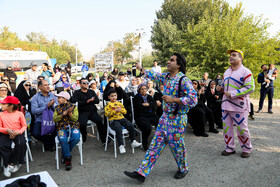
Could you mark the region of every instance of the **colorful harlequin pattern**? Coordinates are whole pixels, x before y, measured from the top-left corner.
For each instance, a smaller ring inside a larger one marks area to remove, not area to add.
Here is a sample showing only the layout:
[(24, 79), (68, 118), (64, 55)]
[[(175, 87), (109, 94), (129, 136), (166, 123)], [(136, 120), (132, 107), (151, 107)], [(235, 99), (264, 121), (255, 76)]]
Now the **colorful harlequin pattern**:
[(235, 150), (234, 133), (233, 126), (235, 125), (237, 128), (237, 134), (240, 145), (244, 153), (245, 152), (249, 153), (252, 151), (252, 147), (251, 143), (250, 134), (248, 127), (247, 121), (248, 117), (248, 112), (246, 111), (241, 113), (237, 112), (232, 112), (222, 110), (223, 122), (223, 128), (224, 140), (226, 145), (226, 149), (224, 149), (228, 152), (231, 152)]
[(223, 77), (222, 85), (224, 92), (228, 91), (231, 93), (231, 97), (229, 98), (224, 95), (223, 97), (222, 108), (223, 110), (232, 111), (237, 111), (242, 112), (248, 110), (249, 112), (250, 108), (250, 105), (249, 94), (253, 92), (255, 87), (254, 83), (254, 79), (251, 71), (242, 65), (236, 70), (234, 70), (229, 67), (224, 74)]
[(167, 144), (168, 144), (180, 171), (186, 173), (188, 170), (188, 165), (185, 145), (184, 140), (184, 135), (187, 119), (187, 115), (176, 115), (176, 118), (172, 115), (168, 115), (164, 113), (159, 120), (159, 124), (157, 128), (154, 136), (152, 140), (149, 148), (146, 154), (145, 158), (142, 162), (140, 166), (136, 171), (143, 176), (147, 176), (155, 165), (157, 159), (160, 155)]
[[(159, 124), (157, 128), (148, 150), (145, 157), (140, 166), (136, 171), (143, 176), (148, 176), (155, 164), (157, 159), (160, 155), (167, 144), (168, 144), (180, 171), (186, 173), (188, 170), (188, 165), (185, 145), (184, 142), (184, 135), (185, 129), (187, 122), (187, 113), (190, 108), (194, 107), (197, 103), (197, 94), (192, 85), (191, 81), (186, 77), (182, 79), (181, 90), (184, 92), (179, 94), (183, 105), (179, 105), (178, 114), (174, 116), (173, 112), (175, 109), (177, 104), (173, 103), (167, 103), (163, 102), (163, 108), (164, 112), (159, 121)], [(184, 74), (180, 72), (174, 77), (170, 77), (170, 73), (156, 73), (152, 71), (146, 71), (146, 75), (148, 79), (160, 81), (164, 83), (164, 90), (163, 94), (168, 95), (174, 97), (178, 97), (178, 84), (180, 77), (184, 75)]]
[[(147, 78), (157, 82), (160, 82), (164, 84), (164, 89), (163, 93), (164, 95), (168, 95), (174, 97), (178, 97), (178, 88), (179, 80), (181, 76), (184, 76), (184, 74), (180, 72), (178, 73), (173, 77), (171, 77), (169, 73), (158, 73), (151, 71), (146, 71), (145, 74)], [(197, 103), (197, 94), (195, 90), (193, 89), (192, 82), (186, 77), (182, 79), (181, 89), (184, 93), (180, 93), (180, 97), (183, 104), (179, 106), (178, 114), (186, 114), (190, 108), (193, 108)], [(163, 102), (163, 111), (167, 113), (172, 113), (175, 109), (177, 104), (173, 103), (167, 103)]]

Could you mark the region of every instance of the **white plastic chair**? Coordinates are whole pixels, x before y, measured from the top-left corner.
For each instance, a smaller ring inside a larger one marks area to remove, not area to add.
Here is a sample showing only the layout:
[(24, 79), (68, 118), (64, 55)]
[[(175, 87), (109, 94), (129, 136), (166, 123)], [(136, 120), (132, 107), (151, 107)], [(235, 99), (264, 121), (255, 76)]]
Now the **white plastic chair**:
[[(140, 143), (142, 143), (142, 134), (141, 130), (137, 128), (136, 123), (134, 117), (134, 111), (133, 100), (133, 96), (130, 96), (131, 109), (132, 117), (132, 124), (134, 125), (135, 129), (135, 131), (139, 134), (140, 138)], [(143, 148), (143, 145), (141, 145), (141, 148)]]
[[(27, 130), (25, 130), (24, 134), (26, 142), (26, 146), (27, 146), (25, 157), (26, 163), (26, 172), (29, 173), (29, 157), (31, 162), (32, 160), (33, 162), (33, 159), (29, 145), (28, 140), (27, 134)], [(1, 167), (5, 166), (4, 165), (3, 163), (3, 159), (1, 156)], [(14, 142), (12, 142), (11, 148), (13, 149), (15, 146)]]
[[(91, 127), (92, 128), (92, 132), (94, 135), (95, 131), (94, 128), (96, 127), (97, 128), (97, 126), (93, 121), (89, 120), (87, 121), (87, 125), (90, 125), (86, 127)], [(99, 134), (97, 129), (97, 139), (98, 141), (100, 139)], [(75, 104), (78, 109), (78, 102), (75, 103)]]
[[(116, 159), (117, 157), (117, 145), (116, 132), (112, 129), (111, 129), (109, 125), (109, 121), (107, 117), (106, 116), (107, 124), (107, 131), (105, 147), (105, 151), (107, 151), (108, 142), (109, 138), (114, 142), (114, 155)], [(127, 129), (123, 129), (122, 132), (123, 139), (124, 145), (125, 147), (125, 138), (129, 137), (129, 134)], [(108, 103), (108, 101), (104, 101), (104, 105), (105, 107), (107, 103)], [(121, 102), (123, 105), (123, 99), (117, 101)], [(132, 148), (132, 153), (134, 153), (134, 148)]]
[(25, 157), (26, 161), (26, 170), (28, 174), (29, 172), (29, 158), (30, 156), (30, 161), (33, 161), (33, 157), (32, 156), (30, 147), (28, 141), (27, 130), (25, 130), (24, 134), (25, 132), (26, 147), (27, 145), (26, 155), (26, 159)]
[[(60, 150), (57, 150), (61, 148), (58, 138), (58, 136), (56, 136), (55, 139), (56, 153), (55, 157), (57, 169), (59, 169), (59, 151)], [(80, 135), (80, 140), (76, 146), (78, 147), (80, 156), (80, 162), (82, 166), (83, 164), (83, 159), (82, 146), (83, 142), (82, 139), (82, 135)], [(70, 140), (71, 134), (70, 125), (69, 127), (69, 132), (68, 141)]]
[[(94, 135), (95, 132), (94, 128), (96, 127), (97, 128), (96, 122), (95, 124), (93, 121), (89, 120), (87, 121), (87, 125), (90, 125), (86, 127), (91, 127), (92, 128), (92, 132)], [(99, 140), (100, 139), (99, 134), (97, 129), (96, 133), (97, 131), (97, 140)]]

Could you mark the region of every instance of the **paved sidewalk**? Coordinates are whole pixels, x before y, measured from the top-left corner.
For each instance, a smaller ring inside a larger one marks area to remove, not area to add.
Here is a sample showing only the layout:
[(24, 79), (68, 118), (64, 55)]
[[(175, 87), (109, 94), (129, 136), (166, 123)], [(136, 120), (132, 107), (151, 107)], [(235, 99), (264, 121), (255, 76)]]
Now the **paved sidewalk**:
[[(190, 128), (187, 129), (185, 141), (188, 151), (188, 156), (190, 171), (184, 179), (178, 180), (174, 179), (173, 177), (177, 170), (177, 166), (169, 149), (168, 145), (158, 160), (155, 167), (142, 186), (243, 186), (280, 186), (280, 140), (279, 136), (280, 128), (280, 107), (274, 107), (274, 114), (263, 113), (255, 115), (255, 121), (249, 121), (249, 128), (251, 133), (254, 150), (251, 157), (245, 159), (240, 157), (242, 151), (236, 137), (235, 139), (237, 146), (237, 153), (227, 157), (221, 156), (224, 146), (224, 142), (222, 133), (217, 134), (209, 133), (209, 138), (198, 137), (194, 136)], [(113, 153), (113, 143), (109, 144), (108, 151), (104, 152), (101, 143), (97, 141), (95, 137), (89, 137), (83, 148), (84, 162), (83, 167), (79, 163), (79, 157), (77, 147), (73, 151), (73, 170), (66, 172), (63, 164), (59, 170), (56, 169), (55, 152), (48, 152), (42, 153), (41, 148), (41, 144), (37, 143), (32, 149), (34, 161), (30, 163), (30, 169), (31, 173), (43, 171), (48, 171), (56, 183), (60, 186), (79, 186), (83, 187), (90, 186), (137, 186), (141, 183), (128, 178), (123, 173), (124, 170), (132, 171), (138, 167), (144, 157), (145, 152), (139, 149), (135, 149), (135, 154), (131, 154), (131, 150), (127, 145), (127, 153), (122, 155), (118, 154), (118, 158), (115, 159)], [(26, 174), (25, 165), (12, 177), (21, 176)], [(0, 180), (4, 179), (2, 169)]]

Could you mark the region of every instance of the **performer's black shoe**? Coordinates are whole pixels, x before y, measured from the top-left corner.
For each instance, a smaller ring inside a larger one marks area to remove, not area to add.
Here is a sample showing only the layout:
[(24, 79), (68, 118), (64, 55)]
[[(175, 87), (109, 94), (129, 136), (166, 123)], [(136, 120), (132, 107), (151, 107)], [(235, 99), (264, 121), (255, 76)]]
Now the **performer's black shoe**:
[(204, 137), (208, 137), (209, 135), (207, 133), (203, 132), (200, 136)]
[(223, 156), (228, 156), (232, 154), (235, 154), (236, 152), (237, 151), (228, 152), (224, 150), (222, 153)]
[(144, 182), (145, 181), (145, 177), (141, 175), (135, 171), (133, 172), (124, 171), (124, 174), (133, 179), (135, 179), (140, 182)]
[(181, 179), (185, 177), (188, 172), (188, 171), (185, 173), (184, 173), (179, 170), (178, 170), (176, 174), (174, 176), (175, 179)]
[(214, 129), (210, 129), (209, 132), (215, 133), (219, 133), (219, 131), (217, 129), (213, 128)]

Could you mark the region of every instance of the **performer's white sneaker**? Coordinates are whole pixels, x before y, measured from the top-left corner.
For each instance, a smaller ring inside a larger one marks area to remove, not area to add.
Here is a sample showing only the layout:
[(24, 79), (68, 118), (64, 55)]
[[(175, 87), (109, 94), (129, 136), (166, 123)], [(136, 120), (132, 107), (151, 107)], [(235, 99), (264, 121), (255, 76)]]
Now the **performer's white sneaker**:
[(134, 139), (132, 143), (131, 144), (132, 149), (133, 148), (138, 147), (142, 145), (142, 143), (140, 143), (135, 140)]
[(119, 146), (120, 154), (126, 153), (126, 151), (124, 145), (120, 145), (122, 146)]

